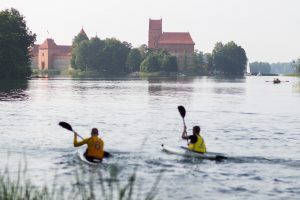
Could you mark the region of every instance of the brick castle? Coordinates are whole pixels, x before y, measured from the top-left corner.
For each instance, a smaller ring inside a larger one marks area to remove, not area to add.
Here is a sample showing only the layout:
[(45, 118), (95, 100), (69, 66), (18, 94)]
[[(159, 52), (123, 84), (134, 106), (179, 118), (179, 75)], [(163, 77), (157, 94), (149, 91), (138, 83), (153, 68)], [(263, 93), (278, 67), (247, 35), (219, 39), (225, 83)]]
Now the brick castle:
[[(185, 57), (188, 57), (193, 54), (194, 50), (194, 43), (189, 32), (162, 32), (162, 19), (156, 20), (149, 19), (148, 42), (148, 48), (155, 50), (162, 49), (168, 51), (172, 55), (177, 57), (179, 67), (181, 68), (184, 64)], [(71, 52), (71, 45), (57, 45), (53, 39), (48, 38), (40, 45), (34, 45), (32, 52), (32, 67), (37, 68), (43, 70), (54, 69), (70, 68)], [(81, 33), (85, 33), (83, 29), (81, 29)]]
[(32, 55), (32, 64), (31, 62), (32, 68), (37, 68), (42, 70), (53, 69), (61, 69), (70, 67), (71, 55), (71, 46), (67, 45), (57, 45), (54, 41), (53, 39), (48, 38), (40, 45), (34, 45), (34, 46), (31, 53)]
[(158, 20), (153, 20), (149, 19), (149, 23), (148, 44), (148, 48), (153, 49), (163, 49), (169, 52), (170, 53), (178, 55), (185, 53), (193, 53), (194, 51), (194, 47), (195, 43), (193, 41), (189, 32), (162, 32), (162, 19)]
[(155, 20), (149, 19), (148, 45), (148, 48), (156, 50), (158, 49), (162, 49), (167, 51), (172, 55), (176, 56), (178, 61), (179, 69), (183, 68), (185, 64), (184, 61), (186, 56), (189, 63), (191, 59), (189, 59), (194, 52), (194, 48), (195, 44), (193, 41), (189, 32), (163, 32), (162, 29), (162, 19), (158, 20)]

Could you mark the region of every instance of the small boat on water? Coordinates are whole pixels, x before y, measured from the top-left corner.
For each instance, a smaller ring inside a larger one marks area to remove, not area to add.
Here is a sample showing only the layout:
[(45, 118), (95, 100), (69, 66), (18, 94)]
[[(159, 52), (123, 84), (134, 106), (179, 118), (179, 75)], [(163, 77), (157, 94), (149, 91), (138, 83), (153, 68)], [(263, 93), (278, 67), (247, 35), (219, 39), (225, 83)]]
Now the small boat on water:
[(282, 82), (277, 78), (278, 79), (274, 79), (273, 82), (273, 84), (278, 84)]
[(224, 154), (208, 152), (209, 153), (200, 153), (193, 151), (190, 150), (185, 147), (180, 147), (176, 148), (167, 146), (163, 144), (160, 146), (162, 147), (162, 151), (172, 154), (174, 154), (186, 157), (192, 157), (202, 159), (212, 160), (221, 161), (227, 159), (227, 158)]
[(273, 84), (277, 84), (285, 82), (291, 82), (288, 80), (283, 80), (283, 81), (278, 79), (278, 78), (275, 79), (274, 77), (273, 81), (269, 80), (271, 81), (265, 81), (268, 82), (273, 82)]

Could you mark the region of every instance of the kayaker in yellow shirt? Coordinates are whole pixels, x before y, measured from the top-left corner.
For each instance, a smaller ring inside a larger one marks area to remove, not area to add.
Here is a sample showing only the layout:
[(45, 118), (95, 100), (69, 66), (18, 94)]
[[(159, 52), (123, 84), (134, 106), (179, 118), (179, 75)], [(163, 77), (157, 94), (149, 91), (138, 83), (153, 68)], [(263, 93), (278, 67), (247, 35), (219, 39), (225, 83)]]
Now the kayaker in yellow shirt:
[(83, 145), (86, 144), (88, 145), (86, 152), (84, 154), (85, 157), (88, 161), (93, 162), (94, 159), (98, 160), (102, 160), (104, 157), (108, 157), (109, 155), (109, 153), (105, 152), (104, 149), (104, 144), (103, 140), (99, 137), (99, 133), (97, 128), (93, 128), (91, 132), (91, 137), (83, 140), (79, 142), (77, 140), (77, 134), (78, 133), (74, 132), (74, 147), (78, 147)]
[(186, 126), (184, 126), (184, 129), (182, 135), (182, 139), (184, 139), (188, 140), (188, 148), (189, 150), (201, 153), (206, 153), (206, 146), (204, 140), (200, 134), (201, 128), (198, 126), (194, 126), (193, 129), (193, 135), (187, 135)]

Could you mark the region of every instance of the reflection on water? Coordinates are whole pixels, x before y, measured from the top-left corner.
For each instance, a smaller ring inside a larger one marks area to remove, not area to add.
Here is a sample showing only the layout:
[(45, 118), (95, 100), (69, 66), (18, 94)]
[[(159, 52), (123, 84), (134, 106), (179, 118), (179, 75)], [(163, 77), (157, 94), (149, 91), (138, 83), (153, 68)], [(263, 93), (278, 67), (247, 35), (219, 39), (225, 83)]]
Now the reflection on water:
[(246, 77), (213, 77), (213, 81), (215, 82), (226, 83), (226, 82), (233, 83), (242, 83), (246, 82)]
[(5, 81), (0, 81), (0, 101), (21, 101), (26, 100), (28, 96), (26, 93), (27, 87), (28, 89), (28, 84), (27, 80), (22, 81), (18, 81), (14, 80), (15, 81), (9, 80)]
[(220, 88), (215, 88), (214, 91), (216, 94), (224, 94), (237, 95), (245, 93), (245, 89), (244, 88), (234, 87), (218, 87)]
[(241, 87), (241, 86), (239, 83), (243, 84), (247, 81), (245, 80), (247, 79), (238, 77), (239, 78), (229, 78), (219, 77), (221, 78), (217, 78), (213, 79), (213, 82), (218, 83), (223, 83), (219, 86), (218, 84), (216, 85), (215, 86), (213, 90), (215, 94), (226, 94), (235, 95), (244, 94), (245, 92), (245, 87)]
[(185, 84), (187, 83), (191, 83), (197, 78), (195, 77), (191, 77), (180, 76), (176, 77), (151, 77), (147, 78), (147, 81), (150, 83), (181, 83)]
[[(192, 83), (193, 83), (195, 78), (193, 77), (165, 77), (163, 78), (148, 78), (148, 89), (149, 95), (159, 95), (168, 94), (170, 95), (175, 94), (179, 92), (193, 92), (193, 88)], [(180, 85), (182, 87), (177, 87)]]

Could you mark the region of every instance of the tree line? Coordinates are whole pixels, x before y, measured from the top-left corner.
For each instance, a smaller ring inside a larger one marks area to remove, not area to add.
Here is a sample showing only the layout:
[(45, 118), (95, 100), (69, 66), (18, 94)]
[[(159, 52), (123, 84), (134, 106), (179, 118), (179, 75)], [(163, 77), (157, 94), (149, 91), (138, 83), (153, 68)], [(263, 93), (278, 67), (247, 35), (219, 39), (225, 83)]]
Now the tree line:
[(266, 74), (270, 74), (271, 72), (271, 65), (269, 63), (265, 62), (254, 62), (249, 64), (250, 69), (250, 73), (253, 74), (259, 74), (257, 73)]
[(249, 64), (251, 74), (259, 74), (257, 73), (266, 74), (270, 74), (274, 73), (283, 74), (287, 74), (300, 73), (300, 58), (298, 59), (290, 62), (284, 63), (279, 63), (281, 62), (276, 63), (260, 62), (253, 62)]
[(147, 73), (158, 72), (179, 72), (198, 75), (218, 74), (231, 75), (242, 75), (246, 71), (247, 57), (244, 49), (233, 42), (230, 42), (224, 45), (221, 42), (217, 43), (212, 53), (204, 53), (196, 50), (193, 54), (184, 54), (182, 60), (183, 62), (179, 65), (177, 57), (172, 55), (163, 49), (155, 50), (148, 49), (146, 45), (142, 45), (137, 48), (133, 48), (129, 42), (122, 42), (114, 38), (110, 38), (102, 40), (96, 36), (89, 39), (85, 32), (82, 31), (74, 37), (72, 47), (72, 57), (71, 64), (72, 68), (86, 71), (90, 71), (105, 75), (107, 74), (116, 75), (126, 74), (134, 72), (143, 72)]

